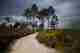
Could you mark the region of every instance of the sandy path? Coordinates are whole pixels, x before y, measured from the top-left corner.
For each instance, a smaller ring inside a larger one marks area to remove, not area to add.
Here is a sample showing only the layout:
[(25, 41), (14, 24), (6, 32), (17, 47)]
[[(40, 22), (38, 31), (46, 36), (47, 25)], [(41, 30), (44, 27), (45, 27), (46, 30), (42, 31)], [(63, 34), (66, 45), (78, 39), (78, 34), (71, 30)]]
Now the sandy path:
[(13, 47), (12, 46), (12, 50), (11, 53), (56, 53), (56, 50), (52, 49), (50, 49), (39, 43), (38, 42), (35, 37), (37, 37), (35, 36), (39, 33), (35, 33), (28, 36), (26, 36), (18, 40), (17, 41)]

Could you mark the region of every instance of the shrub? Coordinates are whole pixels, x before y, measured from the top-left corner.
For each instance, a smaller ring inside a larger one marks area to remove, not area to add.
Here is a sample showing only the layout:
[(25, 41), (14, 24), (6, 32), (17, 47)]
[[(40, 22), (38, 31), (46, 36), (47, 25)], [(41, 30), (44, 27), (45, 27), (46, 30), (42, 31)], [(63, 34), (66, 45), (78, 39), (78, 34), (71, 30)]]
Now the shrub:
[(58, 31), (50, 32), (46, 31), (48, 32), (39, 32), (38, 36), (36, 37), (40, 43), (42, 43), (49, 47), (54, 48), (63, 48), (64, 46), (64, 32), (62, 31)]

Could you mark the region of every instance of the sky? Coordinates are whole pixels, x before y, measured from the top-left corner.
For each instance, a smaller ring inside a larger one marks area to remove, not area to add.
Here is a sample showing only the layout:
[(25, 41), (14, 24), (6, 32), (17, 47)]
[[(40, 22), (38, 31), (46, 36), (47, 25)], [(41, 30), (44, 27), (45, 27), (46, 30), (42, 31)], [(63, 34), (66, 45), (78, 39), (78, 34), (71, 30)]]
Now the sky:
[(18, 16), (22, 15), (22, 14), (24, 11), (24, 9), (30, 7), (30, 6), (32, 3), (32, 1), (30, 0), (0, 0), (0, 16)]
[(72, 28), (79, 28), (80, 24), (78, 23), (80, 23), (79, 18), (80, 20), (79, 16), (80, 18), (80, 10), (79, 12), (80, 6), (80, 2), (79, 4), (80, 0), (0, 0), (0, 16), (20, 16), (24, 13), (24, 9), (25, 9), (29, 7), (31, 7), (32, 4), (35, 3), (42, 9), (42, 8), (46, 8), (50, 5), (51, 5), (55, 8), (56, 12), (55, 12), (58, 17), (59, 15), (59, 19), (63, 21), (60, 22), (63, 23), (65, 28), (67, 27)]
[(60, 16), (79, 16), (80, 14), (79, 10), (80, 8), (80, 2), (79, 4), (80, 0), (0, 0), (0, 15), (4, 16), (7, 15), (22, 15), (22, 11), (23, 12), (25, 8), (32, 7), (30, 6), (34, 3), (37, 3), (38, 6), (44, 8), (50, 6), (48, 5), (52, 5), (56, 10), (56, 14)]
[(46, 8), (51, 5), (55, 8), (56, 12), (55, 12), (58, 17), (60, 21), (59, 20), (59, 25), (60, 27), (69, 28), (79, 28), (80, 26), (79, 22), (80, 24), (79, 18), (80, 20), (80, 10), (79, 12), (80, 6), (80, 2), (79, 4), (80, 0), (33, 0), (33, 3), (38, 3), (36, 4), (42, 8), (46, 7), (44, 8)]

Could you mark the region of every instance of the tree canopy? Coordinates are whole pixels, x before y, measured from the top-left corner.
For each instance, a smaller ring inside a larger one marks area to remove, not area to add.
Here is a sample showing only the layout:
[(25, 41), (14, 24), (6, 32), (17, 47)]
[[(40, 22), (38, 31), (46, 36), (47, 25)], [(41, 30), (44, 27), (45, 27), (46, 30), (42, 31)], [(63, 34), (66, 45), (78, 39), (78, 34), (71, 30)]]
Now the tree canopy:
[(35, 4), (33, 4), (31, 8), (29, 8), (25, 9), (24, 14), (24, 16), (34, 16), (32, 17), (36, 16), (40, 18), (42, 18), (52, 16), (57, 18), (55, 14), (55, 8), (54, 10), (53, 6), (49, 6), (48, 8), (43, 8), (43, 9), (39, 11), (39, 9), (37, 5)]

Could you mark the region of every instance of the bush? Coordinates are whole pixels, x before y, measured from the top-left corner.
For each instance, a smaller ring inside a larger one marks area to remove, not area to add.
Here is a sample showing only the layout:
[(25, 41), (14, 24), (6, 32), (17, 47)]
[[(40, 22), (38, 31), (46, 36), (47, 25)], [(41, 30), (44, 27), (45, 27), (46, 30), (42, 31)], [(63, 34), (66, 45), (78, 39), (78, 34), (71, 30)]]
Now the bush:
[(48, 32), (49, 31), (45, 32), (39, 32), (38, 36), (36, 37), (40, 43), (42, 43), (49, 47), (54, 48), (63, 48), (64, 46), (64, 32), (60, 31)]

